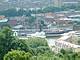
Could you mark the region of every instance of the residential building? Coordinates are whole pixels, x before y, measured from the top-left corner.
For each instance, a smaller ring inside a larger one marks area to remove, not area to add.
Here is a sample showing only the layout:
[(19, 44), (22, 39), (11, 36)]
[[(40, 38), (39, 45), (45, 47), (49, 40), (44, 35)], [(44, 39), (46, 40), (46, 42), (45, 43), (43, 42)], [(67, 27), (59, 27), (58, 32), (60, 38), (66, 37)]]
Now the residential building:
[(0, 29), (3, 27), (8, 25), (8, 19), (4, 16), (0, 16)]
[(61, 7), (63, 3), (62, 4), (62, 0), (53, 0), (53, 3), (55, 7)]

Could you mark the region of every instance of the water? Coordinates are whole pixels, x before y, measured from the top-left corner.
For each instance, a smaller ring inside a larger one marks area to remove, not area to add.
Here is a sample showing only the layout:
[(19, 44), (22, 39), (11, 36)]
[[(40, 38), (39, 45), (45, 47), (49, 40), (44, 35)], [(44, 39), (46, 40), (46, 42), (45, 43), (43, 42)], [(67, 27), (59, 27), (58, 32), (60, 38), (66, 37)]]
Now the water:
[(55, 45), (55, 41), (61, 37), (59, 36), (55, 37), (47, 37), (47, 41), (49, 46), (54, 46)]
[(54, 40), (58, 40), (56, 39), (60, 38), (60, 36), (56, 36), (52, 37), (47, 37), (48, 40), (51, 40), (49, 39)]

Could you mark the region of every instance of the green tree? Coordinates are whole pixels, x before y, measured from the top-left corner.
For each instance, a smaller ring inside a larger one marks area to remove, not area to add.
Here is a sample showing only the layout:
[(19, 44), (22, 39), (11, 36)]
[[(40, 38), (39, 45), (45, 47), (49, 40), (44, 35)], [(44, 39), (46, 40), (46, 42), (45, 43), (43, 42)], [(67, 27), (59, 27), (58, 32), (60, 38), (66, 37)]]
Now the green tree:
[(17, 12), (18, 17), (19, 16), (23, 16), (26, 12), (25, 10), (21, 9), (18, 11)]
[(46, 40), (44, 38), (40, 38), (32, 37), (33, 38), (28, 38), (26, 41), (26, 43), (29, 48), (29, 52), (30, 52), (34, 55), (43, 54), (48, 51), (49, 53), (50, 51), (50, 50)]
[(34, 24), (36, 20), (36, 18), (32, 16), (29, 16), (28, 23), (28, 24), (30, 27), (31, 29)]
[(22, 40), (16, 39), (17, 40), (13, 40), (11, 47), (11, 49), (22, 50), (26, 51), (27, 53), (29, 50), (29, 48), (27, 44), (26, 45), (26, 40)]
[(45, 7), (43, 10), (44, 14), (46, 12), (57, 12), (62, 11), (62, 8), (51, 6), (47, 6), (49, 7)]
[[(58, 54), (59, 57), (61, 58), (62, 57), (64, 60), (79, 60), (80, 59), (80, 56), (79, 57), (80, 53), (72, 52), (71, 48), (70, 50), (65, 50), (63, 49), (61, 50), (61, 53)], [(62, 53), (62, 54), (61, 53)], [(60, 55), (61, 55), (61, 56)]]
[(11, 51), (6, 54), (5, 53), (4, 60), (30, 60), (30, 58), (32, 55), (28, 52), (26, 53), (25, 51), (13, 50)]
[(16, 16), (17, 16), (17, 10), (15, 9), (9, 9), (1, 12), (3, 12), (3, 16), (4, 15), (8, 17), (12, 17), (13, 15), (13, 17)]
[(5, 54), (11, 49), (11, 45), (13, 40), (15, 40), (15, 38), (11, 35), (13, 35), (12, 31), (7, 27), (3, 29), (0, 31), (0, 60), (1, 60), (4, 55)]

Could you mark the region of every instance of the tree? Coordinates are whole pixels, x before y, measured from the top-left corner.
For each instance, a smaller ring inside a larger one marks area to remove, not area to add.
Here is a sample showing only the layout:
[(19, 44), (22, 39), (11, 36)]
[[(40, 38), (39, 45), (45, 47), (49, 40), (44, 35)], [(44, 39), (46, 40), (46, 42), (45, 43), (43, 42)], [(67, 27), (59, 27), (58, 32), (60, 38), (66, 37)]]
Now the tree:
[(62, 8), (51, 6), (47, 6), (49, 7), (45, 7), (43, 10), (44, 13), (49, 12), (57, 12), (62, 11)]
[(31, 29), (32, 27), (33, 26), (36, 19), (34, 16), (29, 16), (28, 23), (28, 24), (30, 27)]
[(11, 49), (18, 50), (22, 50), (28, 52), (29, 50), (29, 48), (27, 44), (26, 45), (26, 40), (20, 40), (16, 38), (16, 40), (13, 40), (11, 47)]
[(42, 19), (39, 24), (40, 32), (41, 32), (44, 27), (45, 25), (46, 27), (46, 25)]
[(50, 52), (50, 50), (46, 40), (44, 38), (40, 38), (32, 37), (33, 38), (28, 38), (26, 41), (26, 43), (29, 48), (29, 53), (30, 51), (33, 55), (44, 54), (46, 52)]
[(16, 16), (17, 16), (17, 10), (15, 9), (9, 9), (1, 12), (3, 12), (3, 16), (4, 15), (8, 17), (12, 17), (13, 15), (13, 17)]
[(21, 9), (18, 11), (17, 12), (18, 17), (19, 16), (23, 16), (26, 12), (25, 10)]
[(7, 27), (3, 29), (0, 31), (0, 60), (3, 58), (4, 54), (6, 54), (9, 50), (10, 52), (12, 41), (16, 39), (13, 37), (13, 33), (12, 33), (11, 29), (10, 29)]
[(32, 55), (28, 52), (26, 53), (25, 51), (13, 50), (11, 51), (9, 51), (6, 55), (5, 53), (4, 60), (30, 60), (30, 58)]
[[(64, 60), (79, 60), (80, 59), (80, 53), (72, 52), (72, 50), (71, 49), (68, 50), (68, 49), (67, 50), (61, 49), (61, 53), (58, 54), (59, 55), (61, 54), (62, 55), (62, 57)], [(62, 54), (61, 53), (62, 53)], [(61, 57), (61, 56), (60, 56)]]

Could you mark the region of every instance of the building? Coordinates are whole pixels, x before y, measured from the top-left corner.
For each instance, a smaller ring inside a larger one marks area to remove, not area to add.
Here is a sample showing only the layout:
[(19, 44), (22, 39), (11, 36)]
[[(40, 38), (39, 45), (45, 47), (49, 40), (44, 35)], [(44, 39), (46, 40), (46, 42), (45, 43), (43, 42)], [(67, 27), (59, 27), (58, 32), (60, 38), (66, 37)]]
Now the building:
[(54, 2), (53, 2), (55, 7), (68, 6), (78, 6), (79, 4), (79, 0), (54, 0)]
[(57, 52), (56, 53), (60, 52), (61, 49), (68, 50), (70, 49), (74, 52), (80, 52), (80, 45), (76, 44), (77, 43), (72, 43), (70, 42), (71, 40), (74, 41), (73, 38), (73, 37), (77, 37), (76, 36), (74, 31), (72, 31), (68, 33), (65, 33), (62, 37), (58, 39), (53, 42), (53, 45), (48, 44), (50, 45), (49, 46), (52, 50), (53, 51)]
[(9, 19), (5, 18), (5, 16), (0, 16), (0, 28), (4, 27), (4, 26), (8, 25), (8, 20)]
[(55, 7), (61, 7), (62, 5), (62, 0), (54, 0), (53, 3)]

